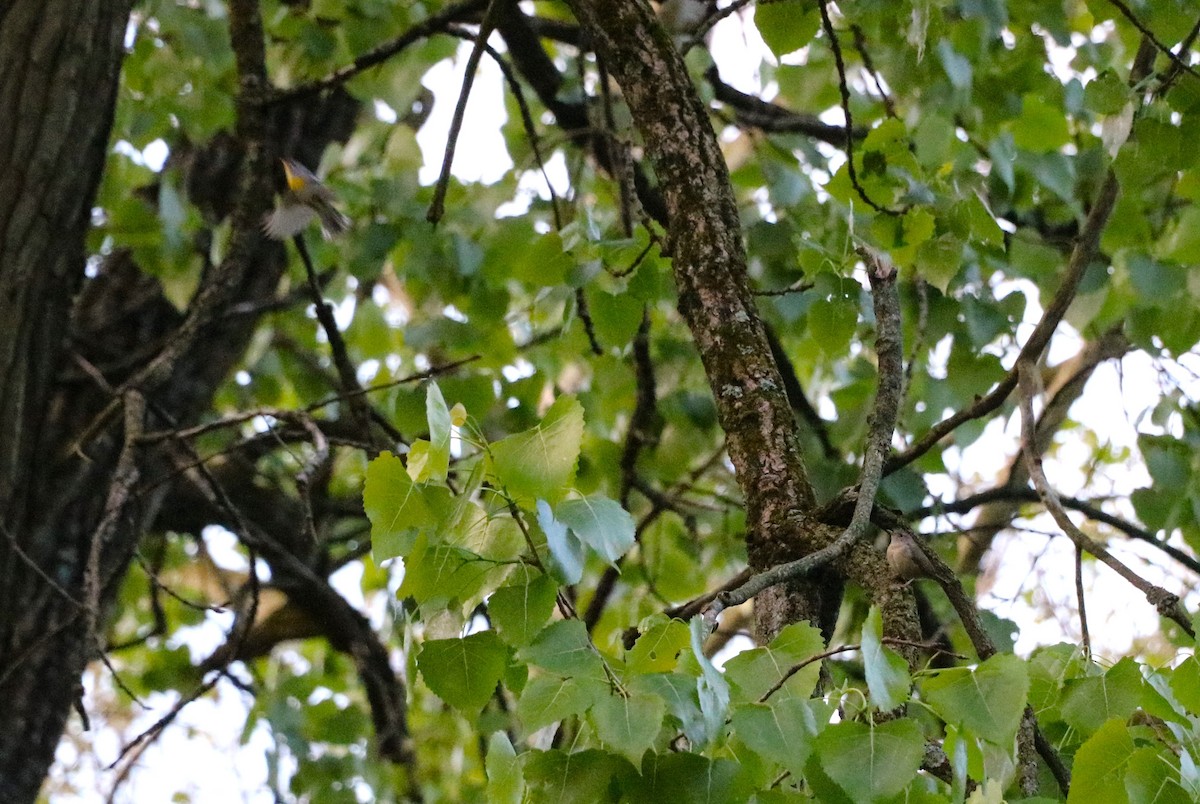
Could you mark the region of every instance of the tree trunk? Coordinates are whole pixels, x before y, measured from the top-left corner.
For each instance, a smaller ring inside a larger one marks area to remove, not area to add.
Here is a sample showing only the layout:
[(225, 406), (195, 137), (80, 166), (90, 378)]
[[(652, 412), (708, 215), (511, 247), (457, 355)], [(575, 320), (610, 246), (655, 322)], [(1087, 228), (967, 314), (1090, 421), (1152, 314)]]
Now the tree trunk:
[(89, 624), (80, 607), (87, 534), (104, 504), (104, 464), (98, 463), (76, 474), (77, 488), (63, 489), (46, 449), (54, 440), (47, 431), (47, 416), (65, 349), (71, 301), (84, 276), (84, 238), (106, 154), (130, 4), (127, 0), (18, 0), (0, 5), (0, 221), (0, 528), (0, 697), (6, 709), (0, 732), (0, 801), (33, 801), (52, 759), (90, 650), (83, 638)]

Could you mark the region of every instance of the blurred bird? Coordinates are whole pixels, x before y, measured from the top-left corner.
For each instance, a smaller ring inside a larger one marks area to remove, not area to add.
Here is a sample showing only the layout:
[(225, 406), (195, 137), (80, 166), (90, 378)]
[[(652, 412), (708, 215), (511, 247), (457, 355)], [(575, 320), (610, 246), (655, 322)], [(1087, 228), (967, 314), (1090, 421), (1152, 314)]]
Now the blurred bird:
[(906, 531), (891, 531), (890, 542), (886, 552), (887, 561), (895, 574), (903, 580), (909, 581), (921, 578), (936, 578), (936, 570), (932, 562), (920, 545), (915, 543), (913, 535)]
[(660, 22), (669, 33), (685, 39), (694, 33), (716, 9), (716, 3), (712, 0), (666, 0), (659, 7), (657, 14)]
[(310, 171), (294, 159), (284, 158), (282, 162), (288, 187), (281, 196), (281, 205), (264, 218), (263, 229), (273, 239), (284, 240), (299, 233), (315, 218), (319, 218), (324, 236), (328, 239), (335, 237), (348, 229), (351, 220), (333, 205), (337, 195)]

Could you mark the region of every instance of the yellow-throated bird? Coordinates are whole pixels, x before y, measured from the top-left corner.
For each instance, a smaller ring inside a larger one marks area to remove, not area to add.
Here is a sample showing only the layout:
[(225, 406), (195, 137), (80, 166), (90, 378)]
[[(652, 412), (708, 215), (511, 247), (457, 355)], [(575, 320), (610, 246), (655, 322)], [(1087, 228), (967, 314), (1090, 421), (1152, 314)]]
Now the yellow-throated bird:
[(333, 205), (336, 198), (335, 193), (318, 179), (312, 172), (295, 160), (284, 157), (282, 161), (288, 187), (282, 195), (280, 206), (266, 216), (263, 225), (264, 231), (272, 238), (283, 240), (302, 231), (315, 217), (319, 218), (324, 236), (328, 239), (339, 235), (349, 227), (350, 219)]

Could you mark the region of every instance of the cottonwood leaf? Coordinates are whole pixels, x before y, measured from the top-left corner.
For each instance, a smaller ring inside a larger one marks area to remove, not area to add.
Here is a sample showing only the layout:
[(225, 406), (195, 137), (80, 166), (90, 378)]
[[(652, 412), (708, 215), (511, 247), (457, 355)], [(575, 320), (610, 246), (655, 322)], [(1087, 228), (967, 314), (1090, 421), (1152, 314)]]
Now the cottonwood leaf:
[(581, 446), (584, 425), (583, 408), (573, 395), (562, 395), (548, 409), (541, 423), (530, 429), (507, 437), (490, 446), (491, 468), (495, 483), (525, 507), (531, 507), (535, 499), (542, 499), (552, 503), (561, 500), (573, 482)]
[(476, 715), (493, 695), (507, 663), (508, 650), (493, 632), (483, 631), (460, 639), (428, 640), (423, 645), (416, 661), (422, 677), (433, 692), (445, 702), (469, 715)]

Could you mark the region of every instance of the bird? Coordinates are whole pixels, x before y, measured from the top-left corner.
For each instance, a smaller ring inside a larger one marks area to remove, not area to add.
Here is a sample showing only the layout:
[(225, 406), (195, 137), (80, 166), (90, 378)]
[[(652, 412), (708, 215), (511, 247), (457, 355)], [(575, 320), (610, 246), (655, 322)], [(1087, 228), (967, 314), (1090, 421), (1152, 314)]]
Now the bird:
[(886, 553), (887, 560), (895, 575), (908, 582), (920, 578), (936, 578), (937, 572), (932, 562), (920, 545), (915, 542), (913, 534), (907, 531), (898, 530), (890, 532), (890, 541)]
[(659, 7), (657, 14), (660, 22), (667, 31), (676, 36), (684, 38), (690, 37), (707, 19), (716, 9), (716, 4), (711, 0), (666, 0)]
[(284, 240), (301, 232), (314, 218), (319, 218), (324, 238), (330, 239), (346, 231), (350, 224), (349, 218), (334, 206), (336, 195), (334, 191), (320, 181), (315, 174), (294, 159), (281, 158), (285, 174), (287, 187), (282, 195), (281, 204), (264, 218), (263, 227), (266, 234), (275, 239)]

